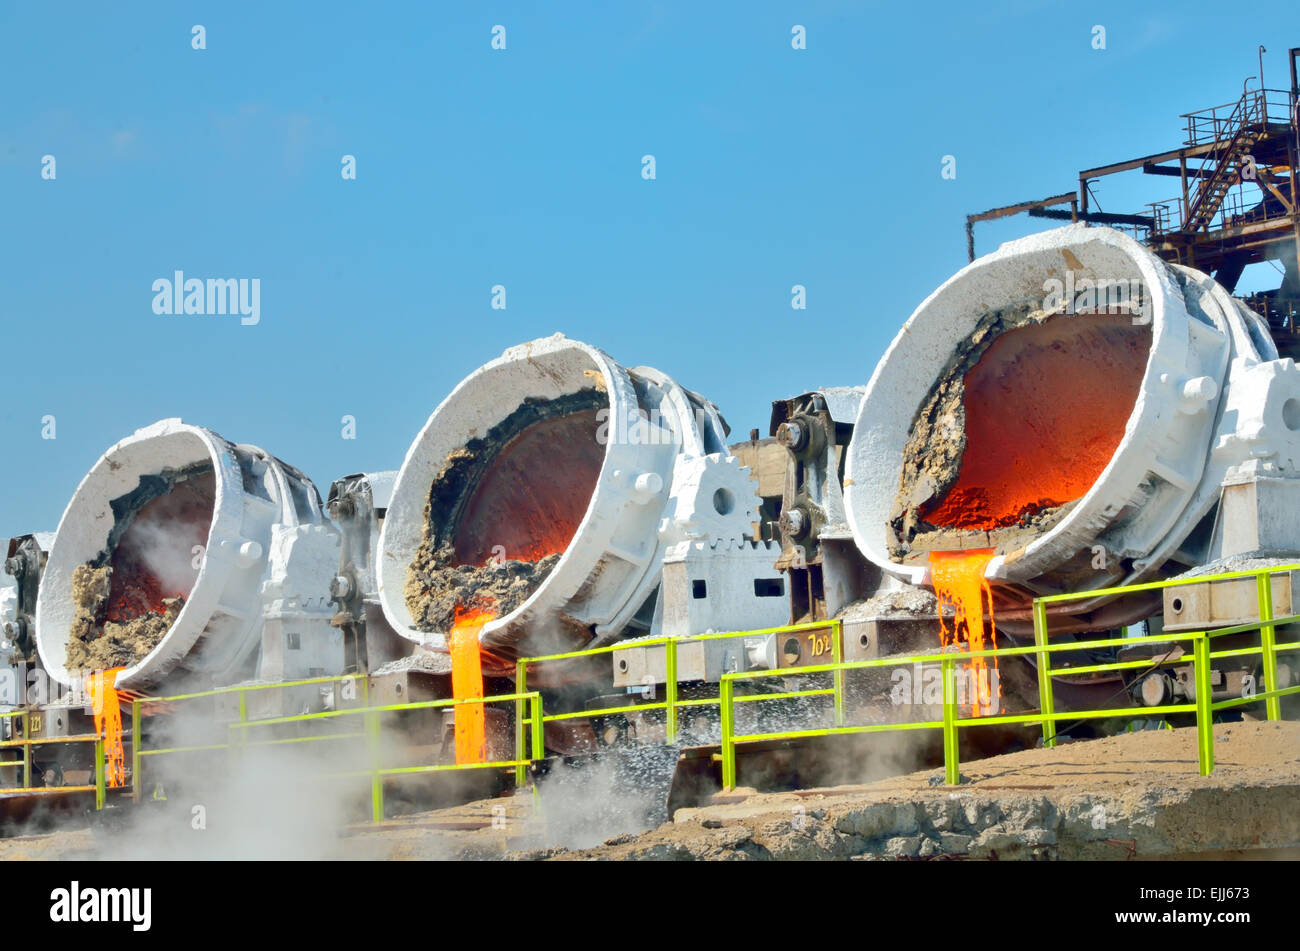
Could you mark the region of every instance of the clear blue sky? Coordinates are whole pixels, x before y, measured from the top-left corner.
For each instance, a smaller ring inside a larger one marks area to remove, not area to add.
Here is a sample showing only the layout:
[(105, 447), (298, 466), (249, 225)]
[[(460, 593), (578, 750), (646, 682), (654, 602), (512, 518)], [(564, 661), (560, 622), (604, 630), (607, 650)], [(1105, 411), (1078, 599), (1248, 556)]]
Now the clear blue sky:
[[(1267, 85), (1284, 87), (1285, 48), (1300, 41), (1238, 7), (1184, 2), (786, 3), (24, 3), (2, 0), (0, 10), (0, 299), (4, 363), (0, 426), (0, 535), (52, 529), (85, 470), (119, 437), (171, 415), (262, 447), (307, 471), (322, 490), (346, 472), (396, 467), (429, 413), (459, 379), (512, 344), (559, 331), (602, 347), (625, 365), (654, 365), (719, 403), (738, 437), (766, 424), (771, 400), (816, 386), (863, 383), (902, 321), (935, 286), (965, 263), (964, 214), (1072, 188), (1078, 169), (1178, 145), (1179, 113), (1237, 98), (1264, 42)], [(153, 314), (151, 282), (179, 268), (190, 276), (261, 278), (261, 323)], [(980, 251), (1045, 224), (1023, 218), (979, 230)], [(1128, 210), (1119, 183), (1105, 182), (1098, 196), (1107, 210)], [(1161, 178), (1141, 201), (1173, 195), (1177, 182)], [(790, 287), (807, 286), (808, 311), (791, 311)], [(641, 179), (641, 155), (656, 155), (657, 181)], [(506, 285), (508, 309), (490, 309), (492, 285)], [(792, 25), (807, 27), (807, 50), (791, 50)], [(342, 155), (356, 155), (357, 180), (340, 178)], [(490, 49), (493, 25), (506, 26), (507, 50)], [(205, 26), (207, 50), (191, 49), (192, 25)], [(356, 416), (357, 439), (340, 438), (343, 415)], [(1092, 26), (1106, 26), (1106, 50), (1091, 49)], [(41, 179), (43, 155), (55, 155), (57, 179)], [(56, 440), (41, 439), (43, 416), (57, 417)], [(957, 179), (940, 177), (945, 154), (957, 157)]]

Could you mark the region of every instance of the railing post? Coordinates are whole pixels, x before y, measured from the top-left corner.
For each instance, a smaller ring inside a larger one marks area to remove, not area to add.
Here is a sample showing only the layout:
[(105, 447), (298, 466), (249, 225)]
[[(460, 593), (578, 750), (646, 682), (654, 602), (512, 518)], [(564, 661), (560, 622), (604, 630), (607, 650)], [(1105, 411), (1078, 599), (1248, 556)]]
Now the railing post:
[(1050, 662), (1050, 652), (1046, 649), (1048, 645), (1046, 606), (1040, 599), (1035, 599), (1033, 609), (1035, 646), (1040, 649), (1036, 652), (1040, 711), (1043, 715), (1042, 726), (1044, 746), (1053, 748), (1056, 744), (1056, 732), (1055, 721), (1049, 718), (1055, 713)]
[(384, 803), (382, 778), (379, 772), (379, 752), (380, 730), (379, 715), (375, 713), (365, 714), (366, 722), (367, 744), (369, 748), (371, 763), (371, 784), (372, 822), (382, 822), (384, 818)]
[[(379, 714), (367, 714), (364, 718), (367, 740), (371, 755), (372, 780), (371, 785), (372, 811), (372, 821), (378, 822), (384, 820), (384, 798), (382, 780), (378, 772), (378, 760), (381, 734)], [(365, 708), (371, 707), (369, 674), (361, 677), (362, 687), (362, 701)]]
[[(227, 753), (228, 767), (232, 773), (243, 768), (246, 755), (247, 735), (247, 728), (240, 726), (240, 721), (227, 723)], [(156, 784), (151, 794), (152, 799), (158, 799), (158, 788)]]
[(1214, 769), (1213, 720), (1211, 698), (1209, 644), (1208, 634), (1200, 633), (1194, 641), (1194, 660), (1195, 694), (1198, 743), (1198, 758), (1200, 775), (1209, 776)]
[[(530, 761), (539, 761), (545, 758), (543, 705), (540, 692), (536, 692), (528, 699), (530, 712), (532, 734), (531, 739), (531, 752)], [(539, 786), (535, 778), (530, 784), (533, 806), (535, 814), (541, 809), (541, 803)], [(522, 781), (518, 779), (519, 775), (526, 775), (527, 767), (517, 766), (517, 777), (516, 790)]]
[(958, 739), (957, 726), (956, 668), (954, 659), (945, 656), (941, 661), (943, 714), (943, 740), (945, 775), (945, 782), (950, 785), (960, 784)]
[(530, 705), (532, 729), (531, 759), (540, 760), (545, 757), (544, 749), (543, 710), (542, 701), (540, 693), (535, 693), (529, 699)]
[(104, 741), (101, 737), (95, 740), (94, 763), (95, 785), (95, 811), (103, 810), (106, 798), (105, 783), (105, 770)]
[(665, 693), (666, 711), (666, 743), (671, 745), (676, 743), (678, 728), (677, 701), (677, 689), (678, 685), (677, 672), (677, 642), (676, 638), (670, 638), (665, 645), (666, 677)]
[(733, 734), (733, 710), (732, 705), (733, 683), (725, 673), (720, 684), (721, 753), (722, 759), (722, 783), (724, 790), (734, 789), (736, 776)]
[(23, 738), (24, 742), (22, 747), (23, 755), (23, 788), (28, 789), (33, 788), (31, 781), (32, 773), (29, 712), (24, 711), (21, 716)]
[(1280, 698), (1275, 694), (1278, 688), (1275, 643), (1275, 626), (1271, 622), (1274, 617), (1271, 583), (1271, 574), (1261, 571), (1256, 576), (1259, 613), (1262, 663), (1264, 670), (1266, 697), (1265, 701), (1267, 719), (1274, 721), (1281, 719)]
[(132, 723), (132, 797), (135, 803), (139, 804), (142, 800), (141, 767), (142, 760), (141, 753), (141, 725), (140, 718), (141, 704), (138, 698), (132, 701), (131, 709)]
[[(525, 729), (524, 701), (522, 694), (527, 693), (527, 663), (522, 659), (517, 662), (515, 690), (521, 696), (515, 701), (516, 760), (520, 760), (524, 758), (522, 754), (525, 746)], [(516, 789), (523, 785), (527, 777), (527, 768), (523, 765), (517, 765), (515, 769), (515, 777)], [(537, 731), (539, 727), (535, 721), (533, 729)], [(536, 743), (536, 737), (534, 737), (533, 744), (535, 749)]]
[(237, 690), (238, 702), (238, 720), (229, 726), (228, 736), (237, 737), (237, 742), (233, 740), (228, 740), (228, 752), (231, 760), (242, 759), (245, 753), (245, 748), (247, 741), (247, 730), (244, 725), (247, 721), (246, 690), (241, 688)]
[[(844, 671), (837, 668), (833, 673), (833, 695), (834, 723), (836, 727), (844, 726)], [(835, 619), (831, 621), (832, 629), (832, 659), (834, 664), (838, 665), (843, 662), (843, 627), (841, 619)]]

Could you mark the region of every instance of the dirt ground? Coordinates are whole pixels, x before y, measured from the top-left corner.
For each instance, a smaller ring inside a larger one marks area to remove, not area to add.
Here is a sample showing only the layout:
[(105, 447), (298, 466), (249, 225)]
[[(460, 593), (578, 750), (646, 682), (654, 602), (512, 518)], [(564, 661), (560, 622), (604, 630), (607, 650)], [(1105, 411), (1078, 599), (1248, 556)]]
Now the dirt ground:
[[(962, 786), (944, 786), (940, 772), (929, 770), (867, 784), (761, 795), (745, 789), (716, 797), (710, 805), (678, 810), (673, 821), (643, 834), (619, 836), (586, 850), (538, 847), (529, 838), (544, 840), (544, 834), (527, 834), (545, 818), (522, 808), (519, 835), (511, 835), (513, 822), (498, 830), (423, 829), (418, 837), (383, 828), (361, 834), (364, 839), (392, 839), (391, 858), (419, 858), (434, 853), (518, 859), (686, 860), (819, 859), (1112, 859), (1227, 855), (1254, 850), (1285, 850), (1300, 847), (1300, 816), (1294, 808), (1300, 789), (1300, 723), (1244, 723), (1216, 725), (1216, 771), (1207, 778), (1197, 772), (1194, 729), (1148, 731), (989, 758), (964, 766)], [(477, 803), (440, 814), (441, 822), (485, 820), (492, 804)]]
[[(703, 806), (679, 809), (671, 821), (647, 832), (620, 834), (591, 849), (565, 849), (549, 832), (548, 813), (571, 820), (581, 803), (536, 801), (527, 793), (350, 827), (326, 843), (317, 857), (368, 859), (648, 860), (881, 859), (1095, 859), (1104, 860), (1297, 855), (1300, 844), (1300, 722), (1245, 722), (1216, 725), (1216, 771), (1206, 778), (1197, 773), (1194, 728), (1146, 731), (993, 757), (965, 765), (960, 787), (943, 786), (941, 774), (931, 769), (869, 784), (764, 794), (744, 789), (716, 796)], [(0, 860), (112, 857), (115, 851), (107, 833), (71, 827), (58, 833), (0, 838)]]

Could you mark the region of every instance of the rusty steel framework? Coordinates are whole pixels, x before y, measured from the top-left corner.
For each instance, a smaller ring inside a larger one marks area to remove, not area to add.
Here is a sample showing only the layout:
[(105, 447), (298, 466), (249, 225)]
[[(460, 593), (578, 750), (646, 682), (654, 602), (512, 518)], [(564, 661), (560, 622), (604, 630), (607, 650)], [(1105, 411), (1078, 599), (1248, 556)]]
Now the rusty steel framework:
[[(1206, 271), (1231, 292), (1247, 266), (1264, 261), (1279, 261), (1285, 270), (1278, 289), (1244, 298), (1249, 307), (1266, 316), (1283, 356), (1300, 356), (1300, 187), (1300, 83), (1297, 76), (1300, 48), (1289, 49), (1291, 89), (1267, 89), (1260, 78), (1235, 101), (1184, 114), (1185, 138), (1181, 147), (1078, 172), (1078, 190), (992, 209), (966, 217), (968, 257), (975, 260), (974, 223), (1025, 213), (1032, 217), (1102, 224), (1130, 232), (1165, 260)], [(1107, 176), (1140, 169), (1144, 174), (1179, 179), (1179, 195), (1148, 203), (1142, 211), (1124, 213), (1105, 212), (1091, 207), (1090, 183)], [(1259, 186), (1259, 196), (1244, 194), (1247, 182)]]

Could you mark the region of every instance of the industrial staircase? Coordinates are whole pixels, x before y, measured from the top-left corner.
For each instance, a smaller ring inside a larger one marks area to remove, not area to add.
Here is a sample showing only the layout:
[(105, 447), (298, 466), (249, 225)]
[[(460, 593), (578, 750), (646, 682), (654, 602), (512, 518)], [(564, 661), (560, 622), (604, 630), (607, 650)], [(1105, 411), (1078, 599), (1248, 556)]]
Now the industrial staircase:
[[(1194, 196), (1190, 202), (1183, 228), (1186, 233), (1207, 230), (1219, 211), (1230, 188), (1240, 180), (1240, 160), (1266, 132), (1266, 124), (1260, 93), (1248, 93), (1239, 100), (1231, 114), (1225, 120), (1213, 115), (1214, 146), (1203, 159)], [(1197, 117), (1189, 117), (1189, 144), (1194, 144), (1197, 136)]]

